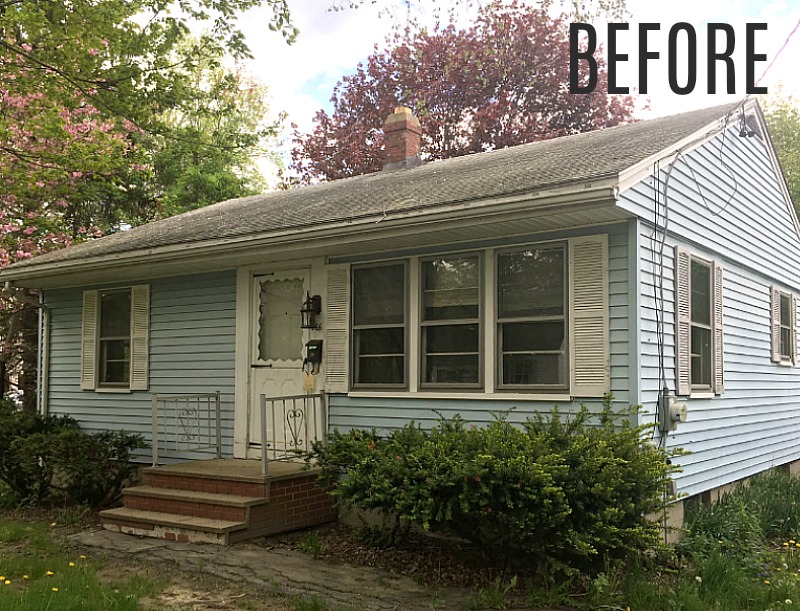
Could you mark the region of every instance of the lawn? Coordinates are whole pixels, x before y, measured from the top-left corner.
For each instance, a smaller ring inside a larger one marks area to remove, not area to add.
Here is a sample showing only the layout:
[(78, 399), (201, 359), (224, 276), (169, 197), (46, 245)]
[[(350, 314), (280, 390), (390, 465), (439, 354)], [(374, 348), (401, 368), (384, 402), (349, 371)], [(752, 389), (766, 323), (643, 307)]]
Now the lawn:
[(42, 522), (27, 522), (2, 519), (0, 523), (0, 543), (3, 551), (0, 562), (0, 607), (5, 611), (65, 610), (106, 611), (122, 611), (143, 609), (138, 602), (144, 597), (152, 596), (164, 586), (163, 582), (134, 576), (119, 580), (105, 580), (98, 577), (98, 566), (93, 559), (85, 554), (69, 554), (55, 540), (50, 531), (54, 527)]

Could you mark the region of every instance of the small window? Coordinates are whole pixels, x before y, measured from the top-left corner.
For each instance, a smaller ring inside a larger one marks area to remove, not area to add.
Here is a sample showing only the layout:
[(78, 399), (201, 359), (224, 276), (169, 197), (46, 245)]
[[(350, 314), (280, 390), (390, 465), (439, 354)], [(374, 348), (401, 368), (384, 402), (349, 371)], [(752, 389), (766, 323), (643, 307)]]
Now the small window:
[(792, 360), (794, 352), (792, 337), (793, 332), (791, 318), (791, 298), (783, 293), (780, 297), (780, 355), (782, 360)]
[(100, 294), (99, 333), (98, 341), (99, 345), (99, 385), (128, 387), (130, 382), (131, 346), (131, 290), (104, 292)]
[(782, 291), (776, 287), (772, 287), (772, 362), (792, 365), (796, 363), (797, 344), (796, 335), (796, 300), (794, 296)]
[(149, 374), (149, 319), (150, 297), (149, 285), (139, 285), (128, 288), (103, 290), (87, 290), (83, 292), (83, 307), (81, 333), (81, 357), (80, 386), (82, 390), (147, 390)]
[(353, 269), (353, 339), (354, 369), (353, 386), (405, 387), (407, 366), (406, 359), (406, 264), (394, 264), (357, 268)]
[(712, 360), (712, 322), (713, 318), (712, 307), (712, 272), (710, 264), (692, 258), (691, 265), (691, 384), (693, 389), (710, 389), (712, 385), (712, 373), (713, 369)]
[(551, 389), (568, 387), (567, 359), (566, 272), (566, 250), (564, 244), (519, 251), (500, 253), (497, 259), (498, 302), (497, 306), (499, 387), (541, 388)]
[(481, 385), (480, 349), (481, 345), (481, 306), (480, 257), (476, 255), (440, 257), (422, 262), (421, 329), (422, 359), (422, 386), (477, 388)]

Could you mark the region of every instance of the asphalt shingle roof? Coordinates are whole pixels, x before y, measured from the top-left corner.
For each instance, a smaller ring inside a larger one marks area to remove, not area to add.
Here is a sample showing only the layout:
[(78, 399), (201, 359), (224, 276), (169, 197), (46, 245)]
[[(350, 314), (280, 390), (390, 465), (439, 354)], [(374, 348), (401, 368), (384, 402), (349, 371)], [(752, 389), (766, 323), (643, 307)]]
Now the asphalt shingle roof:
[(734, 107), (729, 104), (696, 111), (494, 151), (427, 163), (414, 168), (383, 172), (286, 191), (273, 192), (223, 202), (106, 237), (45, 254), (11, 266), (17, 270), (65, 261), (73, 261), (171, 245), (296, 230), (384, 214), (433, 211), (440, 206), (481, 201), (489, 198), (536, 192), (553, 187), (617, 176), (621, 172), (680, 141), (725, 115)]

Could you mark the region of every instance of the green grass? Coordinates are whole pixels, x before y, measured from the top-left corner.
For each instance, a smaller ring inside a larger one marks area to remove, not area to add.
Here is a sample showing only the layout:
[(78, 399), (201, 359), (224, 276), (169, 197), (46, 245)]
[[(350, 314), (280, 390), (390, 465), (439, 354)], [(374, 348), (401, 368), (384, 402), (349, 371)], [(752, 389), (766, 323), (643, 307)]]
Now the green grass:
[(0, 519), (0, 596), (0, 609), (7, 611), (131, 611), (142, 609), (138, 602), (141, 597), (155, 594), (161, 588), (157, 583), (136, 577), (116, 582), (106, 582), (98, 578), (97, 567), (91, 558), (66, 552), (50, 536), (49, 525), (8, 521)]

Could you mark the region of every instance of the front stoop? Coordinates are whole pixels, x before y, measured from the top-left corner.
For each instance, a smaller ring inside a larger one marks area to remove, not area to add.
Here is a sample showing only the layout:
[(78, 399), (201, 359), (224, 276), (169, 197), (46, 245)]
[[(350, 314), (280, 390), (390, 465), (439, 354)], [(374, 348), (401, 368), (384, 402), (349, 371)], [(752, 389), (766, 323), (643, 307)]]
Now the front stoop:
[(261, 536), (281, 533), (334, 521), (336, 516), (331, 497), (318, 485), (316, 469), (304, 470), (297, 464), (276, 464), (271, 475), (261, 476), (259, 463), (252, 461), (216, 459), (143, 469), (145, 484), (124, 490), (124, 507), (103, 511), (100, 516), (103, 527), (111, 531), (183, 542), (229, 544)]

